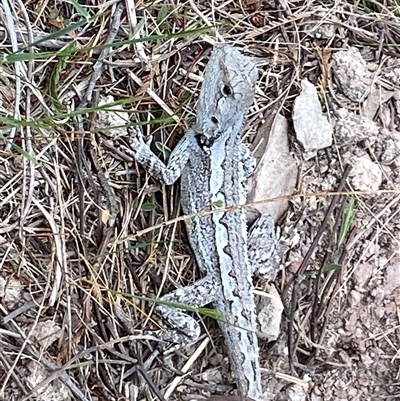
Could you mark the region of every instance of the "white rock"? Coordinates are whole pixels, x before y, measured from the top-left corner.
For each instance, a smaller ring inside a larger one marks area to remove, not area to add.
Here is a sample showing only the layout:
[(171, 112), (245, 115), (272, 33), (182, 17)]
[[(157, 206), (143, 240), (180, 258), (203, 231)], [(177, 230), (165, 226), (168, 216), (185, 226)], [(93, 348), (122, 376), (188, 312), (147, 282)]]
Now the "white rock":
[(328, 147), (332, 145), (332, 140), (333, 128), (326, 118), (322, 113), (322, 109), (318, 98), (317, 91), (314, 85), (306, 80), (303, 80), (301, 84), (303, 89), (301, 93), (296, 99), (294, 103), (293, 116), (293, 121), (297, 139), (303, 146), (306, 152), (320, 149)]
[[(254, 173), (250, 178), (248, 184), (249, 192), (247, 200), (249, 203), (258, 202), (254, 207), (260, 214), (269, 213), (276, 221), (286, 212), (289, 203), (287, 197), (293, 194), (296, 184), (298, 172), (296, 163), (290, 153), (288, 134), (288, 124), (285, 118), (278, 114), (270, 128), (267, 123), (260, 127), (257, 136), (261, 146), (257, 146), (257, 150), (254, 154), (258, 161), (258, 165)], [(258, 216), (258, 214), (250, 214), (249, 219), (252, 223)], [(268, 200), (274, 198), (281, 198), (272, 202), (258, 203), (263, 200)]]
[(256, 291), (257, 315), (259, 326), (260, 335), (268, 341), (275, 341), (278, 337), (280, 333), (280, 326), (283, 309), (283, 305), (278, 292), (273, 284), (269, 284), (263, 292)]
[(333, 54), (334, 66), (333, 70), (336, 78), (339, 82), (344, 95), (353, 101), (358, 102), (362, 101), (367, 94), (373, 87), (372, 73), (368, 71), (366, 62), (362, 57), (360, 51), (356, 48), (349, 48), (351, 49), (339, 51)]
[(350, 161), (353, 167), (351, 173), (351, 182), (356, 190), (367, 191), (375, 191), (379, 190), (382, 180), (382, 172), (380, 168), (376, 163), (372, 162), (368, 156), (366, 155), (360, 157), (354, 158)]

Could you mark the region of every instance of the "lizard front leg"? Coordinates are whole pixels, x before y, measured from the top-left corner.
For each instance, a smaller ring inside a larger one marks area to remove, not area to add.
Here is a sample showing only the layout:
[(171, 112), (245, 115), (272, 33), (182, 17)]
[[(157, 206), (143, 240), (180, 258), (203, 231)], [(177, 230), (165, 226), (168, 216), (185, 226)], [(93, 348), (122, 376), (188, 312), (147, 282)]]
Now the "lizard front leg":
[(249, 177), (253, 174), (256, 167), (256, 159), (250, 150), (244, 143), (240, 142), (239, 144), (239, 148), (241, 160), (243, 164), (243, 166), (245, 173), (245, 177), (247, 178)]
[(188, 130), (184, 136), (171, 153), (170, 157), (166, 166), (151, 150), (149, 144), (144, 141), (141, 132), (136, 128), (130, 130), (131, 135), (129, 140), (131, 148), (124, 147), (124, 150), (138, 161), (149, 174), (165, 185), (171, 185), (178, 179), (190, 156), (193, 144), (195, 132), (192, 129)]

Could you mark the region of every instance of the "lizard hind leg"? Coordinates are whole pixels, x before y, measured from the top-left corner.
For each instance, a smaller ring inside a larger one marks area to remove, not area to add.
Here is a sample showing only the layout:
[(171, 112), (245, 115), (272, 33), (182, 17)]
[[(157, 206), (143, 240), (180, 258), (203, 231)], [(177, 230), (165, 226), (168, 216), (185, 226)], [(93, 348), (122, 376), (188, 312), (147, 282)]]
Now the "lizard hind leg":
[(119, 320), (128, 332), (140, 338), (143, 336), (150, 339), (176, 344), (180, 346), (184, 346), (193, 343), (199, 338), (201, 331), (199, 323), (192, 317), (187, 314), (187, 312), (194, 311), (199, 308), (215, 301), (218, 297), (220, 287), (216, 281), (215, 277), (207, 276), (189, 286), (180, 288), (160, 298), (158, 306), (155, 309), (156, 313), (167, 323), (169, 329), (163, 330), (150, 330), (140, 331), (136, 329), (134, 322), (127, 317), (117, 303), (114, 307), (115, 313)]
[(161, 298), (160, 303), (156, 308), (156, 313), (164, 318), (170, 329), (162, 332), (163, 340), (174, 343), (185, 345), (195, 342), (200, 336), (201, 331), (199, 323), (192, 317), (187, 314), (187, 312), (194, 311), (199, 308), (211, 303), (218, 299), (219, 286), (217, 285), (215, 277), (209, 275), (188, 286), (179, 288)]
[(277, 269), (274, 263), (275, 261), (274, 255), (275, 251), (275, 229), (273, 217), (267, 213), (262, 215), (253, 225), (250, 229), (248, 236), (248, 255), (253, 274), (256, 272), (264, 276), (269, 279), (274, 279)]

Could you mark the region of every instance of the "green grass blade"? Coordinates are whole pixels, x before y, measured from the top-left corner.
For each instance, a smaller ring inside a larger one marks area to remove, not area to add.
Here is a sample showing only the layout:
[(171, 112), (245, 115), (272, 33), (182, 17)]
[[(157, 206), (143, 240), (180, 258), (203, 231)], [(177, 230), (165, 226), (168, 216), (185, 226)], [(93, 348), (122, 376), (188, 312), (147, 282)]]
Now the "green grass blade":
[[(46, 36), (38, 40), (19, 50), (18, 52), (12, 53), (9, 55), (15, 54), (19, 54), (20, 52), (24, 52), (32, 47), (37, 46), (50, 40), (58, 39), (63, 36), (68, 34), (70, 32), (75, 30), (88, 23), (88, 21), (84, 19), (77, 21), (79, 22), (72, 23), (66, 27), (61, 29)], [(43, 52), (46, 53), (53, 53), (53, 56), (55, 52), (54, 51), (52, 52)]]
[(12, 147), (13, 148), (23, 156), (35, 164), (39, 164), (37, 159), (33, 156), (20, 147), (14, 143), (10, 141), (5, 137), (3, 136), (1, 132), (0, 133), (0, 139), (7, 143), (10, 143)]
[(57, 38), (65, 31), (69, 32), (71, 27), (80, 24), (82, 25), (87, 22), (83, 20), (73, 24), (68, 27), (54, 33), (43, 38), (31, 45), (16, 52), (7, 55), (3, 55), (0, 62), (5, 64), (26, 61), (47, 59), (59, 56), (66, 57), (71, 57), (77, 54), (89, 52), (96, 50), (102, 50), (108, 48), (117, 48), (123, 46), (137, 43), (172, 39), (173, 38), (185, 38), (192, 35), (208, 32), (212, 27), (203, 27), (187, 31), (182, 31), (177, 33), (165, 35), (156, 35), (140, 38), (134, 38), (96, 46), (71, 49), (64, 49), (57, 51), (34, 52), (22, 53), (30, 47), (44, 42), (50, 39)]
[[(64, 70), (66, 68), (69, 57), (60, 57), (58, 60), (51, 73), (49, 83), (49, 90), (50, 98), (56, 110), (61, 113), (67, 113), (67, 107), (59, 101), (58, 92), (57, 90), (60, 79), (61, 74)], [(74, 47), (76, 42), (72, 42), (70, 46)]]
[(75, 7), (76, 11), (86, 19), (86, 21), (89, 21), (91, 17), (90, 18), (90, 14), (86, 11), (86, 9), (79, 4), (80, 3), (75, 0), (70, 0), (71, 4)]
[(344, 220), (343, 224), (342, 225), (338, 243), (338, 248), (341, 248), (344, 244), (348, 235), (349, 232), (353, 224), (357, 211), (355, 207), (355, 200), (352, 196), (349, 200), (349, 203), (345, 213)]

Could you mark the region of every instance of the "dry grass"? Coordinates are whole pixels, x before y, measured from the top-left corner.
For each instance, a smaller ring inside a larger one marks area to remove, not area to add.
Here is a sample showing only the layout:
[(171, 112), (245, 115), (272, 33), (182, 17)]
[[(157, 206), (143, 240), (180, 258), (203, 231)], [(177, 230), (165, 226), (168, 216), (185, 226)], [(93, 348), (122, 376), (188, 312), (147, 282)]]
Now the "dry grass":
[[(394, 1), (329, 2), (277, 1), (142, 3), (109, 1), (96, 6), (94, 2), (37, 1), (2, 0), (0, 9), (3, 25), (0, 29), (2, 61), (0, 65), (0, 277), (1, 314), (5, 318), (0, 327), (0, 397), (9, 400), (33, 399), (51, 382), (54, 388), (40, 399), (51, 399), (50, 392), (55, 390), (60, 399), (69, 399), (57, 378), (69, 387), (75, 399), (86, 400), (102, 399), (165, 398), (164, 389), (174, 382), (170, 392), (181, 382), (186, 383), (182, 393), (226, 393), (231, 387), (219, 384), (217, 370), (225, 354), (217, 326), (213, 320), (202, 316), (205, 334), (199, 352), (181, 371), (193, 370), (193, 375), (179, 379), (182, 354), (161, 358), (158, 344), (136, 341), (133, 345), (114, 315), (113, 307), (118, 297), (122, 299), (138, 329), (155, 328), (158, 320), (152, 313), (153, 304), (143, 297), (158, 297), (173, 288), (191, 283), (199, 276), (183, 230), (177, 187), (163, 187), (146, 175), (119, 147), (127, 142), (126, 126), (138, 124), (157, 141), (172, 148), (193, 120), (195, 103), (203, 71), (213, 44), (222, 41), (234, 44), (256, 59), (260, 70), (257, 98), (246, 127), (250, 140), (268, 114), (276, 107), (290, 119), (293, 99), (300, 89), (300, 79), (307, 78), (318, 86), (321, 99), (329, 114), (331, 102), (338, 100), (333, 86), (330, 56), (333, 51), (350, 45), (373, 52), (376, 60), (399, 54), (400, 34), (400, 5)], [(341, 288), (345, 273), (335, 268), (327, 274), (321, 268), (314, 288), (303, 299), (286, 303), (292, 369), (297, 355), (309, 360), (322, 345), (333, 297)], [(321, 262), (341, 264), (350, 257), (344, 247), (350, 236), (358, 236), (348, 228), (345, 243), (341, 243), (334, 260)], [(346, 195), (333, 214), (338, 228), (346, 217)], [(328, 23), (339, 27), (331, 37), (319, 37), (314, 33)], [(378, 215), (392, 199), (388, 195), (376, 202), (374, 213)], [(293, 276), (282, 281), (283, 293), (292, 294)], [(308, 197), (293, 205), (297, 217), (308, 204)], [(367, 212), (372, 205), (359, 195), (356, 207)], [(316, 211), (324, 211), (327, 197), (320, 197)], [(31, 373), (40, 365), (46, 368), (43, 373)], [(293, 277), (297, 286), (302, 278), (299, 273)], [(293, 148), (300, 158), (301, 153), (293, 140)], [(299, 317), (294, 317), (299, 305), (303, 305)], [(318, 6), (328, 7), (321, 17)], [(338, 245), (337, 237), (330, 237), (334, 247)], [(302, 274), (310, 267), (305, 263), (300, 270)], [(383, 215), (377, 220), (385, 226)], [(304, 346), (299, 352), (296, 346), (300, 343)], [(339, 180), (330, 189), (336, 190)], [(229, 368), (222, 371), (229, 376)]]

